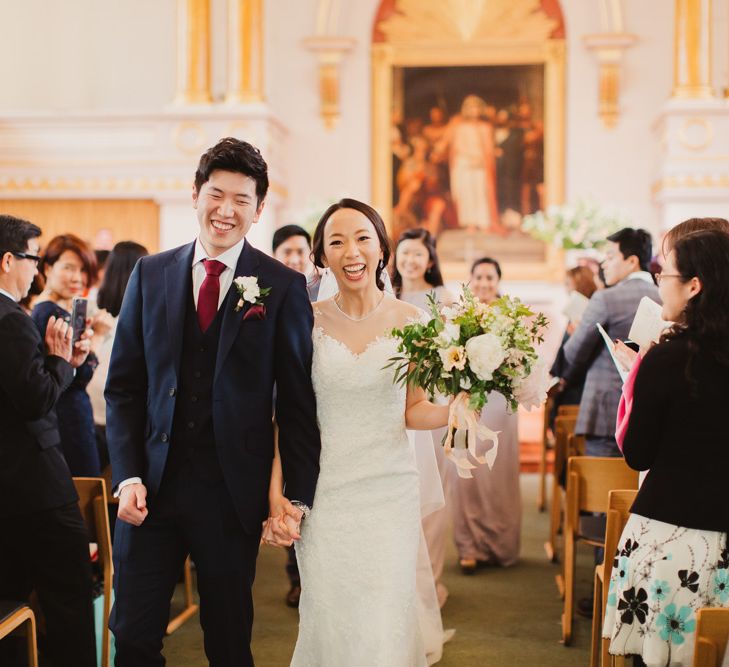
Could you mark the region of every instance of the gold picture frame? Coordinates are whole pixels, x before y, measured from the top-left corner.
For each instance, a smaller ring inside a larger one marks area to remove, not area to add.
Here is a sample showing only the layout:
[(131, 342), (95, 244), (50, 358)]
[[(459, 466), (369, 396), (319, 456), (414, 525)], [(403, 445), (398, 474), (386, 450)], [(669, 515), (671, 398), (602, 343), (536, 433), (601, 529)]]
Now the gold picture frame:
[[(463, 3), (458, 0), (383, 0), (374, 25), (372, 49), (372, 192), (374, 205), (383, 215), (389, 230), (393, 230), (392, 112), (396, 108), (395, 81), (404, 68), (440, 68), (476, 66), (544, 65), (544, 206), (562, 203), (564, 195), (564, 126), (566, 49), (562, 19), (557, 0), (491, 0), (479, 3)], [(542, 261), (508, 261), (503, 263), (504, 274), (509, 280), (562, 281), (564, 268), (563, 252), (551, 246), (545, 246)], [(468, 270), (465, 261), (449, 261), (441, 256), (441, 265), (446, 279), (465, 279)]]

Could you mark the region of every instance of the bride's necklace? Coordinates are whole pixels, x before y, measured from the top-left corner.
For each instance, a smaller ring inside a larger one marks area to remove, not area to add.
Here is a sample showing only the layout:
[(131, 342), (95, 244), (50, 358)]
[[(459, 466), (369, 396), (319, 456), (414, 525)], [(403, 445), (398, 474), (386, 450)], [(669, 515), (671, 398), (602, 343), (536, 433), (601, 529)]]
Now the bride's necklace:
[(354, 322), (358, 322), (363, 321), (368, 318), (377, 311), (384, 300), (385, 294), (383, 290), (381, 298), (377, 305), (370, 311), (362, 317), (353, 317), (348, 314), (343, 310), (339, 304), (337, 299), (338, 295), (333, 299), (335, 305), (341, 314), (348, 319)]

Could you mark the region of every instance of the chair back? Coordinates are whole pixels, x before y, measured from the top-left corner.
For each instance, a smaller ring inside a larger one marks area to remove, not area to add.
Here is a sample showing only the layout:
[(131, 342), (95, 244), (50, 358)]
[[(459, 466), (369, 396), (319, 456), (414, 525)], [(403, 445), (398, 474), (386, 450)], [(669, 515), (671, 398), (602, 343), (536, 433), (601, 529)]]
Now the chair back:
[(702, 608), (697, 611), (697, 621), (696, 640), (693, 663), (693, 667), (720, 667), (728, 649), (727, 644), (729, 640), (729, 608)]
[(638, 490), (638, 472), (630, 468), (622, 458), (580, 456), (573, 456), (568, 460), (567, 475), (567, 510), (574, 525), (578, 524), (580, 511), (600, 513), (608, 513), (609, 491), (616, 489)]
[(90, 541), (98, 543), (98, 559), (103, 575), (104, 590), (102, 652), (101, 667), (108, 667), (110, 660), (110, 634), (108, 628), (108, 621), (111, 605), (111, 596), (113, 572), (112, 553), (108, 507), (108, 500), (105, 481), (101, 478), (93, 478), (75, 477), (73, 479), (79, 499), (78, 504), (88, 532)]
[[(637, 490), (622, 489), (609, 491), (606, 529), (605, 538), (605, 552), (603, 582), (609, 582), (615, 554), (623, 531), (630, 515), (630, 509), (637, 494)], [(608, 587), (606, 583), (603, 592), (604, 602), (603, 609), (607, 602)]]
[(556, 416), (554, 424), (555, 447), (554, 466), (554, 471), (555, 479), (560, 479), (564, 471), (568, 458), (568, 450), (569, 438), (574, 432), (578, 415), (568, 415)]

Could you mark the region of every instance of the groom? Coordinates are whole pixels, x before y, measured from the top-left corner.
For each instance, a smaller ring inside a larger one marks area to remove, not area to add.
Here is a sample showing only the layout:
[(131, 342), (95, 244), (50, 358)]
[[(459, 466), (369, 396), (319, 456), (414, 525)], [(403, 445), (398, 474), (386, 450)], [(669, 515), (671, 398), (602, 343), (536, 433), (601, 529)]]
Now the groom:
[(114, 544), (115, 602), (109, 624), (116, 638), (116, 667), (163, 666), (162, 640), (169, 618), (171, 598), (188, 552), (196, 564), (205, 653), (214, 667), (253, 666), (250, 644), (253, 613), (251, 594), (262, 524), (268, 513), (267, 499), (274, 448), (272, 423), (274, 383), (277, 389), (276, 416), (288, 504), (288, 522), (295, 527), (312, 504), (319, 470), (320, 443), (311, 378), (313, 318), (304, 277), (253, 248), (244, 236), (261, 215), (268, 186), (267, 165), (255, 146), (227, 137), (200, 157), (192, 197), (200, 229), (196, 242), (140, 260), (130, 278), (118, 323), (106, 389), (108, 438), (114, 489), (120, 500)]

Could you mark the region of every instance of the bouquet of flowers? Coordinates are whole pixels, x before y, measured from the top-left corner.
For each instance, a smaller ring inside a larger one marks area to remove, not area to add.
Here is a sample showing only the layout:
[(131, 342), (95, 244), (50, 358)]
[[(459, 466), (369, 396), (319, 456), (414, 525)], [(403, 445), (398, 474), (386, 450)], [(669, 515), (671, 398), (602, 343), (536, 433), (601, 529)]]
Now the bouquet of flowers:
[[(498, 434), (479, 422), (480, 413), (487, 401), (490, 392), (498, 392), (504, 396), (511, 410), (516, 410), (520, 404), (528, 408), (538, 406), (545, 400), (549, 381), (546, 365), (539, 359), (535, 346), (542, 341), (547, 321), (543, 313), (534, 313), (518, 299), (504, 296), (488, 306), (477, 300), (465, 286), (463, 294), (456, 304), (439, 311), (435, 297), (430, 298), (431, 318), (426, 322), (414, 322), (391, 333), (399, 342), (397, 355), (390, 359), (390, 366), (395, 368), (394, 382), (422, 388), (430, 395), (439, 394), (455, 398), (450, 406), (448, 429), (443, 442), (446, 456), (455, 462), (461, 477), (472, 477), (470, 470), (476, 467), (469, 460), (469, 455), (479, 463), (493, 465), (498, 446)], [(493, 440), (493, 447), (483, 455), (478, 454), (477, 443), (485, 440)]]
[(607, 236), (626, 226), (628, 222), (615, 215), (602, 212), (598, 206), (584, 200), (579, 200), (575, 205), (549, 206), (545, 212), (541, 211), (525, 216), (522, 221), (522, 229), (535, 238), (564, 249), (591, 249), (604, 242)]

